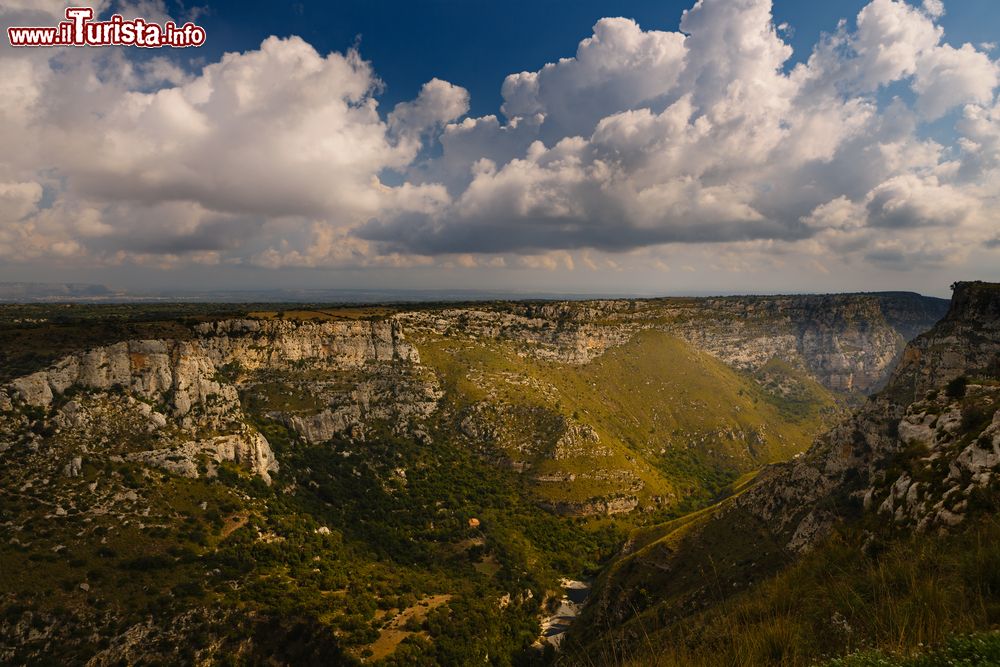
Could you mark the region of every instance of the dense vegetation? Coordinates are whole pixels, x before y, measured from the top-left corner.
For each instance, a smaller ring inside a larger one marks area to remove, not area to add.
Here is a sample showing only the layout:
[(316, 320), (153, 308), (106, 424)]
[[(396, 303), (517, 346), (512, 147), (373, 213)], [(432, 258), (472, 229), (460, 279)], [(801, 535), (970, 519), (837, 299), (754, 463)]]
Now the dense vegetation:
[[(630, 536), (638, 545), (672, 519), (675, 529), (699, 520), (699, 510), (744, 487), (762, 463), (785, 459), (804, 449), (815, 433), (841, 413), (846, 398), (826, 390), (802, 368), (774, 358), (754, 375), (738, 371), (663, 331), (643, 331), (584, 366), (533, 357), (510, 340), (480, 340), (459, 330), (411, 335), (424, 366), (389, 376), (401, 382), (426, 372), (443, 392), (438, 409), (415, 430), (373, 420), (363, 433), (312, 444), (290, 428), (287, 415), (314, 415), (326, 405), (308, 386), (322, 380), (325, 391), (347, 393), (384, 369), (360, 369), (321, 377), (306, 364), (278, 372), (249, 373), (237, 364), (217, 367), (217, 380), (238, 386), (246, 423), (262, 432), (282, 465), (269, 486), (235, 465), (223, 465), (216, 478), (189, 479), (121, 460), (147, 437), (122, 427), (85, 455), (79, 478), (58, 472), (73, 451), (48, 421), (67, 400), (88, 400), (73, 390), (60, 397), (52, 409), (28, 409), (35, 444), (6, 451), (0, 475), (0, 629), (30, 639), (15, 647), (13, 662), (37, 662), (55, 655), (79, 663), (105, 649), (127, 661), (139, 647), (160, 661), (261, 663), (266, 660), (304, 664), (537, 664), (555, 657), (537, 648), (540, 616), (557, 602), (560, 578), (595, 578)], [(133, 338), (190, 338), (193, 323), (232, 316), (302, 320), (378, 319), (393, 308), (196, 304), (176, 306), (18, 306), (5, 309), (0, 320), (0, 382), (43, 367), (68, 353)], [(625, 628), (673, 645), (671, 626), (643, 627), (655, 614)], [(640, 512), (582, 511), (595, 501), (631, 500)], [(94, 400), (121, 401), (125, 392), (118, 389)], [(710, 635), (716, 623), (707, 615), (702, 623)]]
[[(112, 516), (96, 525), (82, 518), (83, 505), (60, 522), (6, 488), (0, 521), (24, 520), (23, 542), (0, 545), (4, 565), (0, 580), (7, 602), (3, 614), (9, 620), (57, 618), (80, 631), (109, 612), (123, 628), (148, 616), (165, 630), (186, 610), (197, 609), (199, 640), (189, 650), (206, 650), (221, 637), (248, 658), (265, 655), (297, 626), (307, 630), (294, 654), (305, 661), (338, 654), (343, 661), (392, 655), (390, 664), (462, 664), (476, 656), (494, 656), (496, 665), (535, 655), (529, 648), (538, 635), (537, 609), (562, 572), (590, 572), (617, 550), (625, 534), (609, 521), (560, 519), (537, 507), (521, 493), (515, 476), (446, 441), (422, 445), (385, 433), (364, 443), (364, 450), (346, 441), (317, 447), (298, 441), (280, 424), (266, 420), (260, 424), (284, 465), (270, 488), (233, 467), (224, 468), (217, 480), (187, 480), (123, 464), (99, 469), (88, 467), (77, 485), (117, 483), (150, 500), (158, 515), (123, 522)], [(79, 644), (73, 653), (82, 657), (107, 646), (99, 641)], [(404, 628), (384, 627), (404, 610), (414, 610)], [(513, 591), (512, 603), (500, 608), (496, 600)], [(470, 529), (470, 517), (481, 523)], [(73, 539), (81, 531), (88, 540)]]

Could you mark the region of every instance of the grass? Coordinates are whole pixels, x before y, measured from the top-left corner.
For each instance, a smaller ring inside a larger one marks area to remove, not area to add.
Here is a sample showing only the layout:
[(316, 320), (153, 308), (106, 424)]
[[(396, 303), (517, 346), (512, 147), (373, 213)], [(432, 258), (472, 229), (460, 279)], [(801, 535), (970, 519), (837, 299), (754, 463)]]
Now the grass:
[[(423, 363), (434, 369), (456, 413), (467, 415), (482, 401), (490, 407), (473, 415), (484, 422), (488, 443), (510, 460), (526, 461), (531, 467), (527, 477), (564, 480), (533, 484), (533, 491), (542, 501), (578, 503), (619, 494), (631, 484), (642, 505), (668, 511), (706, 504), (736, 479), (766, 463), (785, 459), (805, 449), (836, 409), (836, 398), (816, 383), (795, 378), (801, 388), (795, 411), (787, 408), (788, 399), (761, 388), (755, 380), (668, 334), (652, 330), (641, 332), (629, 344), (609, 350), (586, 366), (537, 360), (502, 342), (468, 340), (459, 335), (444, 337), (427, 336), (417, 342)], [(590, 427), (599, 437), (555, 455), (561, 436), (572, 426)], [(792, 369), (780, 369), (790, 378)], [(594, 470), (612, 472), (596, 476)]]
[[(581, 664), (691, 666), (714, 665), (777, 665), (795, 667), (843, 657), (830, 665), (916, 665), (949, 664), (907, 657), (933, 646), (944, 646), (945, 656), (955, 636), (1000, 626), (1000, 519), (989, 515), (956, 536), (919, 535), (896, 540), (877, 556), (868, 556), (861, 550), (861, 534), (839, 534), (773, 577), (727, 599), (708, 610), (675, 618), (664, 606), (650, 608), (588, 650), (595, 657)], [(984, 639), (989, 651), (997, 651), (997, 638)], [(956, 664), (997, 664), (986, 661)], [(567, 665), (583, 654), (574, 654)]]
[(430, 612), (445, 604), (451, 599), (451, 595), (435, 595), (422, 600), (416, 604), (400, 611), (392, 608), (388, 613), (389, 619), (379, 631), (378, 638), (370, 644), (356, 648), (357, 655), (363, 655), (373, 661), (381, 660), (393, 654), (401, 643), (409, 637), (419, 634), (426, 637), (420, 628)]
[(828, 423), (838, 414), (845, 397), (833, 395), (806, 372), (779, 358), (773, 357), (762, 367), (755, 372), (754, 376), (765, 390), (767, 400), (774, 405), (785, 419), (802, 422), (813, 419), (825, 419)]
[[(257, 413), (264, 414), (275, 411), (291, 414), (310, 415), (318, 413), (327, 407), (327, 403), (314, 395), (309, 389), (307, 384), (301, 384), (289, 378), (284, 381), (279, 379), (252, 384), (250, 389), (244, 390), (244, 400), (252, 405), (252, 409)], [(272, 372), (271, 377), (277, 375)]]
[(824, 667), (989, 667), (1000, 664), (1000, 633), (991, 632), (954, 636), (941, 646), (918, 651), (914, 654), (904, 655), (888, 653), (878, 650), (860, 652), (826, 662)]

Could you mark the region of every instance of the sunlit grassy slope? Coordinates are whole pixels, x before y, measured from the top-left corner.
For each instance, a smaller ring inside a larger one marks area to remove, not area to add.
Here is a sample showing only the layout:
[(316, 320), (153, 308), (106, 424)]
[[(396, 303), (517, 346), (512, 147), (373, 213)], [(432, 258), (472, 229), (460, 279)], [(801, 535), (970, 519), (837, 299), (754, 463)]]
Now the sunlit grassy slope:
[[(429, 338), (419, 342), (421, 359), (438, 372), (447, 402), (472, 436), (473, 444), (527, 465), (525, 475), (541, 500), (553, 502), (581, 502), (598, 497), (634, 493), (642, 506), (673, 507), (714, 496), (739, 475), (769, 462), (786, 459), (803, 450), (837, 410), (837, 398), (802, 372), (775, 359), (759, 381), (665, 333), (645, 330), (624, 346), (612, 349), (585, 366), (544, 361), (517, 354), (508, 344), (457, 337)], [(567, 444), (564, 436), (578, 426), (596, 435)], [(487, 424), (483, 429), (468, 429), (468, 418)]]

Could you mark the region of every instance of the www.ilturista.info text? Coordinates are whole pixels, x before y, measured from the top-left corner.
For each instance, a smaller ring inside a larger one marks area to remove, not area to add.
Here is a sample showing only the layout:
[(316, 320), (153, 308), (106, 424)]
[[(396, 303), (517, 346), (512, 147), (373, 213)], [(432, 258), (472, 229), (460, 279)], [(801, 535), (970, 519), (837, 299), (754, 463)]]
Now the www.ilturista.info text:
[(171, 47), (198, 47), (206, 42), (206, 29), (189, 22), (179, 27), (171, 20), (162, 25), (139, 18), (127, 20), (116, 14), (106, 21), (93, 21), (94, 15), (93, 9), (85, 7), (70, 7), (65, 10), (66, 20), (53, 27), (9, 27), (7, 31), (11, 46), (132, 46), (148, 48)]

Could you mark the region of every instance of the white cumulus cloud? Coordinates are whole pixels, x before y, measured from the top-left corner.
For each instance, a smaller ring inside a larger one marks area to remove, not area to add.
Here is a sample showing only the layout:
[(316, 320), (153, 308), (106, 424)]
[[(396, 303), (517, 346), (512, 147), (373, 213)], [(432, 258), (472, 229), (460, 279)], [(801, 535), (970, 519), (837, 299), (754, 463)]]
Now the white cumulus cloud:
[[(698, 0), (680, 19), (678, 31), (648, 30), (627, 18), (601, 18), (569, 57), (498, 81), (504, 100), (498, 114), (470, 117), (468, 91), (436, 77), (393, 109), (379, 108), (382, 80), (358, 51), (322, 54), (301, 38), (268, 38), (256, 48), (187, 70), (164, 58), (132, 59), (124, 50), (0, 50), (0, 259), (90, 264), (246, 264), (265, 267), (416, 267), (440, 261), (460, 269), (508, 266), (571, 271), (621, 268), (616, 253), (661, 271), (689, 264), (645, 254), (647, 249), (684, 247), (712, 255), (725, 271), (779, 265), (796, 252), (828, 271), (823, 254), (889, 268), (948, 264), (995, 239), (1000, 225), (1000, 70), (985, 46), (951, 44), (938, 21), (946, 9), (942, 1), (871, 0), (854, 18), (833, 27), (794, 68), (787, 27), (774, 26), (771, 0)], [(60, 12), (64, 3), (8, 3), (0, 9), (4, 21)], [(927, 131), (929, 123), (958, 117), (951, 135)], [(163, 11), (156, 2), (132, 10)]]

